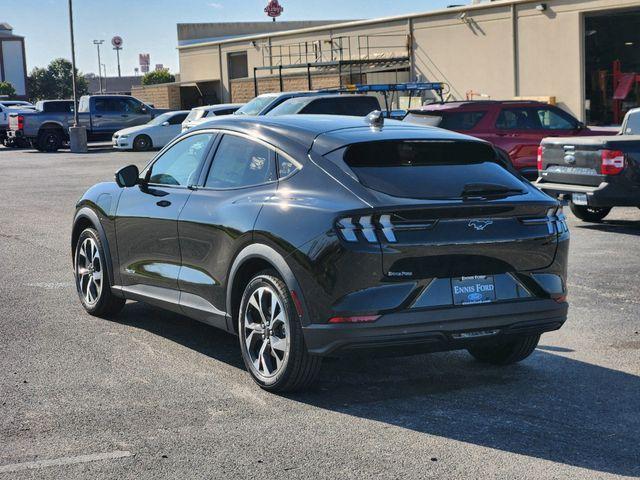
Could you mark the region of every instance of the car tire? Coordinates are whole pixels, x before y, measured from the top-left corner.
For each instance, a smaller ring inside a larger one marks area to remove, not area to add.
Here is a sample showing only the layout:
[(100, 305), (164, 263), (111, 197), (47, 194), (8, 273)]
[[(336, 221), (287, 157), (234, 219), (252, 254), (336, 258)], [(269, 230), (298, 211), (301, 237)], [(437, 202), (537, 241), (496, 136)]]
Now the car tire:
[(611, 212), (611, 207), (593, 207), (578, 205), (576, 205), (572, 202), (570, 202), (570, 209), (575, 216), (581, 220), (596, 223), (601, 221)]
[(152, 142), (151, 138), (147, 135), (139, 135), (134, 138), (133, 144), (133, 151), (149, 151), (152, 147)]
[(526, 335), (498, 345), (469, 348), (468, 351), (474, 358), (480, 362), (496, 365), (510, 365), (522, 361), (531, 355), (537, 347), (541, 335)]
[(287, 392), (305, 389), (317, 378), (321, 365), (321, 357), (309, 355), (304, 341), (301, 324), (292, 298), (288, 288), (275, 271), (266, 270), (253, 277), (245, 287), (238, 314), (238, 332), (242, 357), (246, 367), (253, 380), (262, 388), (271, 392)]
[(37, 149), (43, 152), (56, 152), (62, 146), (63, 140), (61, 132), (53, 129), (44, 130), (39, 133), (37, 139)]
[(125, 299), (113, 295), (106, 265), (106, 258), (102, 243), (96, 230), (92, 228), (86, 228), (80, 235), (74, 252), (74, 268), (76, 288), (82, 305), (89, 314), (99, 317), (108, 318), (118, 313), (124, 307)]

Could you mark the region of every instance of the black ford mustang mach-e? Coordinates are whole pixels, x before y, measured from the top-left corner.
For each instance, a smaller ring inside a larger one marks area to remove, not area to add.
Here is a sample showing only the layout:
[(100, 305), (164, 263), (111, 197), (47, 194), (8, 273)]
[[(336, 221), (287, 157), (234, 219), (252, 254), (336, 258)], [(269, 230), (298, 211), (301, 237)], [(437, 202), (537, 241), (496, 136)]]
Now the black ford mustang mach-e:
[(142, 301), (175, 311), (239, 335), (241, 353), (250, 374), (261, 387), (273, 391), (300, 389), (313, 382), (323, 357), (370, 351), (385, 354), (466, 349), (481, 362), (510, 365), (531, 355), (542, 333), (560, 328), (567, 316), (566, 270), (569, 233), (558, 202), (533, 187), (510, 168), (487, 142), (452, 132), (381, 119), (375, 112), (366, 119), (340, 116), (222, 117), (181, 135), (160, 152), (140, 173), (135, 165), (119, 169), (114, 182), (96, 184), (77, 203), (71, 242), (78, 294), (85, 309), (96, 317), (116, 315), (127, 299)]

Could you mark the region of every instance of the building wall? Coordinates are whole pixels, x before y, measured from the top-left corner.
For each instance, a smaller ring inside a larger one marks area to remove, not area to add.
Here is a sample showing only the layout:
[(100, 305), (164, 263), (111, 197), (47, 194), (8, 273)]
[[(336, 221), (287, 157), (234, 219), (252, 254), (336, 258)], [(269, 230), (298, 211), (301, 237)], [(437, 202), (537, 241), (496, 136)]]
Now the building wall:
[(131, 94), (135, 97), (146, 103), (152, 104), (157, 108), (164, 108), (174, 110), (181, 110), (181, 104), (180, 87), (176, 84), (157, 84), (159, 85), (139, 86), (133, 86)]
[[(235, 79), (230, 81), (230, 88), (231, 100), (235, 103), (241, 103), (246, 102), (254, 98), (255, 88), (253, 78), (249, 79)], [(307, 75), (297, 75), (283, 76), (283, 91), (304, 91), (308, 90), (308, 80)], [(332, 88), (340, 85), (339, 76), (336, 74), (325, 74), (312, 76), (312, 89)], [(280, 84), (278, 76), (270, 76), (258, 78), (258, 90), (260, 94), (280, 91)]]
[[(489, 95), (493, 99), (510, 99), (516, 97), (555, 97), (559, 105), (579, 118), (584, 119), (584, 79), (583, 18), (585, 13), (640, 6), (640, 0), (547, 0), (547, 11), (537, 11), (538, 1), (517, 0), (486, 3), (362, 24), (329, 27), (290, 33), (275, 33), (269, 36), (253, 37), (254, 47), (248, 38), (238, 41), (198, 47), (198, 53), (211, 59), (216, 57), (218, 49), (222, 50), (223, 59), (221, 72), (223, 97), (227, 101), (232, 94), (226, 75), (226, 51), (247, 50), (250, 77), (254, 67), (265, 65), (262, 49), (270, 43), (272, 47), (306, 41), (327, 40), (338, 36), (393, 35), (378, 38), (380, 55), (398, 48), (384, 48), (385, 44), (398, 43), (398, 37), (412, 32), (413, 76), (424, 81), (443, 81), (450, 85), (450, 99), (465, 99), (468, 91)], [(202, 68), (207, 62), (202, 62), (189, 69), (190, 76), (211, 76), (212, 69)], [(180, 49), (180, 57), (192, 55), (192, 48)], [(257, 75), (267, 77), (277, 71), (261, 70)]]
[(0, 57), (2, 60), (2, 66), (0, 72), (4, 74), (0, 76), (0, 81), (5, 81), (11, 83), (15, 90), (17, 95), (21, 97), (26, 96), (26, 77), (24, 53), (22, 40), (4, 40), (0, 38), (0, 47), (2, 51)]

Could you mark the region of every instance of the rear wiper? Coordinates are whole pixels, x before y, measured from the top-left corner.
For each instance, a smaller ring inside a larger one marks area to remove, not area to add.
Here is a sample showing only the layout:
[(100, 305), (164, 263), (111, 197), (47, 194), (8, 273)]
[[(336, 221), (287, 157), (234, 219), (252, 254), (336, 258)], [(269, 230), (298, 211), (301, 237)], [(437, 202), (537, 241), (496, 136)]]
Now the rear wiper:
[(470, 183), (466, 184), (461, 194), (461, 197), (476, 197), (499, 196), (514, 194), (523, 194), (525, 190), (509, 187), (501, 184), (483, 183)]

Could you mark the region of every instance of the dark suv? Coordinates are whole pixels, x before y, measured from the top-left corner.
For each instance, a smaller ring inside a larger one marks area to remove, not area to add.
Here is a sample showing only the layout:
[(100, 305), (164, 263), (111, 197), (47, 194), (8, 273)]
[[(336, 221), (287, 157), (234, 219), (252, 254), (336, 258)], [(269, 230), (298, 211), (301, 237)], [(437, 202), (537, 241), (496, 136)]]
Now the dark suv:
[(323, 357), (370, 351), (400, 354), (465, 349), (481, 362), (510, 365), (532, 354), (542, 333), (560, 328), (567, 316), (566, 275), (569, 234), (558, 202), (510, 172), (489, 143), (448, 131), (387, 120), (378, 111), (365, 119), (345, 116), (299, 115), (272, 117), (222, 117), (187, 132), (168, 145), (139, 173), (135, 165), (118, 170), (115, 182), (98, 184), (89, 189), (76, 205), (71, 242), (78, 294), (85, 309), (95, 316), (115, 315), (128, 299), (146, 302), (186, 315), (238, 335), (242, 357), (255, 382), (271, 391), (297, 390), (313, 382)]
[(540, 102), (528, 101), (462, 101), (427, 105), (409, 112), (404, 121), (413, 123), (431, 125), (463, 133), (486, 140), (508, 154), (514, 167), (527, 178), (535, 180), (538, 174), (537, 165), (537, 150), (543, 138), (556, 136), (560, 137), (575, 136), (600, 135), (604, 132), (591, 130), (565, 111), (555, 106)]

